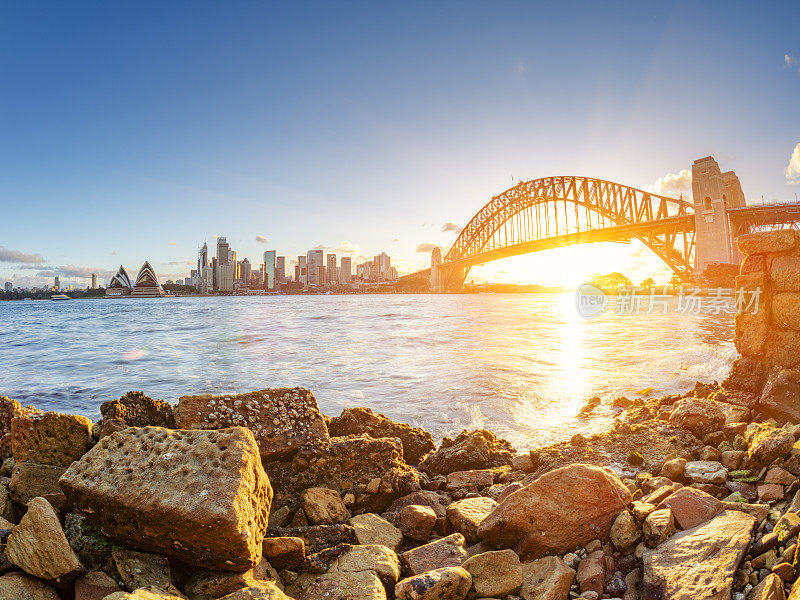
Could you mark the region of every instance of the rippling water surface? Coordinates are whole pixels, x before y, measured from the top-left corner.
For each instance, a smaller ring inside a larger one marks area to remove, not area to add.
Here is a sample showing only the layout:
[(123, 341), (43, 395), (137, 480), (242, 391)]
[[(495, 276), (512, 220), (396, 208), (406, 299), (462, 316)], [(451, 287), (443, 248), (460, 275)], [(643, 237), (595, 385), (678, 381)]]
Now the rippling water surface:
[(43, 408), (99, 416), (99, 403), (135, 389), (174, 403), (183, 394), (247, 391), (268, 387), (301, 386), (312, 389), (324, 413), (335, 415), (347, 406), (367, 406), (402, 421), (425, 427), (439, 438), (467, 427), (486, 426), (523, 449), (606, 428), (608, 418), (580, 421), (574, 417), (588, 397), (634, 396), (640, 389), (653, 387), (653, 395), (686, 391), (698, 380), (723, 379), (734, 356), (731, 314), (660, 314), (621, 316), (611, 312), (587, 321), (577, 315), (572, 294), (484, 294), (480, 295), (356, 295), (0, 302), (0, 393)]

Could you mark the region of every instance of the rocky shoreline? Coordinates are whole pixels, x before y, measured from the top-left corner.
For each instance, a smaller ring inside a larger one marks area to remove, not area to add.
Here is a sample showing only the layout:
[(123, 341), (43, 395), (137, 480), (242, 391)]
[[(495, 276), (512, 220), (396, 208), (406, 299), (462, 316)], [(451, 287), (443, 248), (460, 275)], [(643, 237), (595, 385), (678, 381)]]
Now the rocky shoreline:
[[(687, 394), (642, 400), (615, 399), (611, 404), (619, 412), (611, 431), (521, 453), (488, 430), (465, 431), (436, 445), (430, 433), (362, 408), (349, 408), (334, 418), (321, 413), (312, 392), (301, 388), (261, 390), (245, 394), (183, 396), (176, 406), (135, 391), (101, 405), (101, 421), (24, 407), (8, 397), (0, 400), (0, 600), (257, 600), (464, 600), (671, 599), (800, 600), (800, 372), (800, 253), (796, 232), (771, 232), (740, 237), (744, 260), (739, 286), (766, 290), (758, 311), (736, 315), (736, 345), (741, 355), (725, 382), (697, 385)], [(583, 413), (590, 413), (599, 403), (591, 399)]]

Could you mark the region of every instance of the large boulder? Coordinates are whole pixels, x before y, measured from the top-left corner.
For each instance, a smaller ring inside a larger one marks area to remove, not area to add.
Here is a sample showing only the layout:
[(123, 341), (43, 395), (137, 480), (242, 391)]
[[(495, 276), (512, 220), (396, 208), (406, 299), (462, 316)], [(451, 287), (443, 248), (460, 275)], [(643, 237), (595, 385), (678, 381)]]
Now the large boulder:
[(373, 513), (366, 513), (352, 517), (348, 523), (354, 528), (356, 537), (360, 545), (372, 545), (379, 544), (390, 548), (396, 552), (400, 549), (403, 539), (403, 533), (396, 527), (380, 516)]
[(16, 417), (31, 412), (40, 412), (32, 407), (23, 408), (21, 404), (15, 400), (5, 396), (0, 396), (0, 458), (4, 459), (10, 457), (12, 453), (11, 442), (11, 438), (12, 420)]
[(488, 551), (474, 556), (463, 563), (462, 567), (472, 575), (474, 593), (480, 598), (502, 598), (519, 591), (523, 580), (523, 574), (519, 558), (513, 550)]
[(512, 547), (521, 555), (537, 558), (548, 554), (561, 553), (598, 538), (607, 538), (614, 520), (631, 500), (631, 492), (614, 473), (609, 470), (584, 464), (577, 464), (546, 473), (529, 485), (505, 498), (481, 523), (477, 533), (483, 541), (495, 547)]
[(0, 598), (11, 600), (60, 600), (56, 590), (39, 580), (22, 573), (17, 572), (6, 574), (0, 577)]
[(101, 406), (100, 410), (103, 420), (121, 420), (125, 425), (136, 427), (155, 426), (169, 428), (175, 428), (175, 420), (173, 408), (168, 402), (160, 399), (154, 399), (139, 391), (130, 391), (118, 399), (104, 402)]
[(19, 462), (14, 464), (9, 489), (11, 499), (20, 504), (26, 504), (35, 497), (44, 496), (61, 492), (58, 482), (65, 471), (66, 467), (41, 464), (32, 462)]
[(79, 415), (62, 414), (54, 412), (38, 413), (29, 412), (15, 417), (12, 421), (12, 449), (15, 462), (31, 462), (48, 465), (67, 467), (88, 451), (91, 441), (92, 420)]
[(328, 568), (322, 573), (304, 573), (286, 589), (297, 600), (320, 600), (324, 598), (328, 600), (385, 600), (387, 596), (387, 589), (391, 590), (398, 581), (400, 574), (400, 566), (396, 553), (381, 545), (365, 546), (346, 547), (343, 552), (331, 562)]
[(405, 570), (416, 575), (435, 569), (462, 565), (469, 558), (465, 545), (465, 539), (463, 535), (457, 533), (417, 547), (402, 553), (400, 558)]
[(263, 459), (268, 460), (291, 454), (305, 443), (320, 440), (326, 440), (330, 437), (323, 416), (319, 411), (315, 397), (310, 391), (302, 388), (275, 388), (234, 395), (215, 396), (208, 394), (181, 397), (175, 412), (176, 426), (182, 429), (218, 429), (237, 426), (247, 427), (253, 432)]
[(413, 505), (430, 507), (435, 513), (438, 518), (446, 518), (446, 507), (450, 502), (450, 498), (438, 492), (426, 490), (421, 490), (396, 499), (387, 510), (384, 516), (391, 522), (398, 522), (398, 518), (400, 513), (405, 507)]
[(395, 595), (398, 600), (463, 600), (470, 590), (472, 579), (469, 573), (461, 567), (446, 567), (425, 572), (402, 580), (395, 586)]
[(774, 459), (783, 457), (790, 452), (794, 444), (794, 438), (792, 434), (785, 430), (766, 424), (759, 423), (750, 425), (745, 433), (745, 439), (748, 445), (748, 464), (752, 466), (768, 466)]
[(465, 498), (452, 503), (446, 507), (446, 512), (447, 518), (454, 531), (462, 533), (469, 544), (472, 544), (478, 541), (478, 527), (497, 505), (496, 501), (490, 498), (484, 497), (476, 497), (472, 498)]
[(182, 431), (151, 427), (125, 429), (103, 438), (79, 461), (73, 464), (62, 476), (60, 484), (70, 503), (88, 516), (107, 535), (130, 547), (172, 556), (193, 565), (226, 570), (245, 570), (254, 566), (259, 560), (272, 497), (270, 482), (262, 467), (255, 439), (249, 430), (238, 427), (215, 431)]
[(645, 550), (643, 556), (643, 577), (641, 595), (642, 600), (671, 600), (695, 598), (723, 599), (731, 597), (734, 575), (750, 543), (752, 531), (756, 522), (755, 518), (743, 512), (725, 511), (710, 521), (691, 529), (678, 533), (652, 550)]
[(29, 574), (44, 580), (63, 583), (73, 580), (83, 572), (84, 568), (69, 544), (61, 526), (58, 515), (52, 505), (43, 498), (34, 498), (28, 505), (28, 510), (20, 522), (9, 535), (6, 548), (6, 556), (10, 562)]
[(313, 487), (302, 492), (301, 497), (301, 502), (303, 510), (310, 524), (314, 525), (321, 524), (340, 524), (345, 522), (350, 518), (350, 514), (345, 505), (340, 494), (335, 490), (324, 487)]
[(522, 565), (523, 576), (522, 585), (519, 595), (525, 600), (565, 600), (569, 597), (569, 593), (575, 576), (575, 571), (569, 567), (563, 559), (553, 556), (547, 556)]
[(688, 487), (684, 487), (671, 494), (659, 504), (657, 508), (662, 509), (667, 508), (671, 509), (674, 518), (680, 528), (684, 530), (690, 529), (708, 521), (723, 510), (723, 502), (700, 490)]
[(293, 510), (300, 507), (300, 496), (304, 490), (314, 487), (326, 487), (337, 491), (342, 497), (351, 493), (355, 500), (352, 506), (353, 512), (383, 512), (395, 498), (419, 489), (419, 474), (402, 460), (402, 447), (398, 439), (390, 438), (373, 439), (367, 436), (349, 436), (315, 441), (302, 445), (291, 461), (272, 460), (264, 464), (276, 491), (275, 506), (288, 506)]
[(431, 434), (419, 427), (413, 427), (407, 424), (395, 422), (382, 414), (373, 412), (370, 408), (355, 407), (345, 409), (339, 417), (332, 418), (328, 424), (328, 430), (331, 436), (340, 437), (355, 434), (366, 434), (375, 438), (399, 438), (402, 443), (405, 462), (411, 465), (418, 465), (421, 458), (429, 452), (436, 448)]
[(766, 383), (757, 404), (758, 409), (763, 413), (777, 419), (790, 421), (794, 423), (800, 421), (800, 371), (784, 369), (771, 374)]
[(502, 438), (498, 438), (490, 431), (481, 429), (469, 432), (464, 430), (454, 439), (447, 437), (443, 440), (439, 448), (425, 456), (420, 463), (420, 470), (432, 475), (445, 475), (457, 471), (479, 470), (511, 465), (516, 452), (510, 443)]
[(726, 421), (725, 415), (716, 402), (694, 398), (677, 401), (669, 418), (671, 424), (690, 431), (698, 437), (721, 429)]
[(263, 550), (263, 558), (277, 569), (293, 568), (302, 562), (305, 557), (305, 544), (302, 538), (292, 537), (276, 537), (272, 538), (265, 538), (262, 546)]
[(168, 592), (178, 592), (172, 585), (171, 569), (167, 557), (158, 554), (142, 553), (119, 548), (113, 551), (112, 556), (117, 571), (127, 589), (131, 590), (153, 586)]

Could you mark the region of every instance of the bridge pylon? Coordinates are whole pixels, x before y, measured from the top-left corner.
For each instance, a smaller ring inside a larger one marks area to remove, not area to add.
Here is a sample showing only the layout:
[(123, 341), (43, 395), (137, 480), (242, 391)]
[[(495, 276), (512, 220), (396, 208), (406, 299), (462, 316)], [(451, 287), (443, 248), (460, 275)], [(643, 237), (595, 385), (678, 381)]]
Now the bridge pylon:
[(440, 247), (435, 247), (431, 252), (430, 288), (432, 292), (437, 293), (456, 292), (460, 290), (466, 278), (467, 272), (467, 268), (459, 265), (444, 264), (442, 260), (442, 255)]
[(746, 202), (739, 179), (733, 171), (723, 172), (714, 158), (710, 156), (695, 160), (692, 166), (692, 185), (694, 204), (695, 232), (696, 230), (694, 277), (700, 278), (708, 265), (715, 263), (739, 264), (742, 259), (735, 242), (736, 235), (730, 216), (730, 210), (745, 208)]

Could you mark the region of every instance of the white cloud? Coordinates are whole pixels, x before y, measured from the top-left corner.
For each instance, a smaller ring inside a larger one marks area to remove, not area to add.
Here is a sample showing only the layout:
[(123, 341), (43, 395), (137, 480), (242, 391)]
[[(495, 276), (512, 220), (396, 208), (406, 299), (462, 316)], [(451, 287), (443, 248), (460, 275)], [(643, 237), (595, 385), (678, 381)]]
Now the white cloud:
[(171, 241), (167, 244), (170, 246), (175, 246), (177, 245), (175, 241)]
[(682, 194), (685, 198), (691, 198), (692, 192), (691, 183), (692, 185), (692, 172), (687, 169), (683, 169), (676, 174), (670, 173), (658, 178), (654, 185), (650, 186), (646, 186), (646, 189), (660, 195), (671, 197), (677, 197)]
[(431, 243), (421, 243), (416, 246), (416, 252), (421, 253), (429, 253), (433, 251), (438, 245)]
[(800, 184), (800, 142), (795, 147), (790, 158), (790, 160), (784, 172), (788, 182), (794, 184)]
[(345, 240), (338, 247), (333, 249), (335, 253), (342, 254), (352, 255), (355, 254), (361, 254), (362, 250), (360, 246), (349, 241)]
[(44, 258), (39, 254), (31, 254), (5, 248), (0, 245), (0, 262), (30, 264), (41, 264), (45, 262)]
[(518, 73), (524, 73), (528, 70), (524, 62), (520, 61), (516, 63), (515, 67), (515, 71)]
[(798, 59), (792, 55), (788, 54), (784, 54), (784, 62), (786, 66), (793, 66), (798, 64)]
[(255, 239), (256, 242), (263, 243), (268, 243), (269, 241), (270, 240), (266, 237), (262, 235), (257, 235)]
[(457, 234), (461, 232), (463, 228), (452, 222), (447, 222), (442, 226), (441, 231), (444, 232), (454, 232)]

